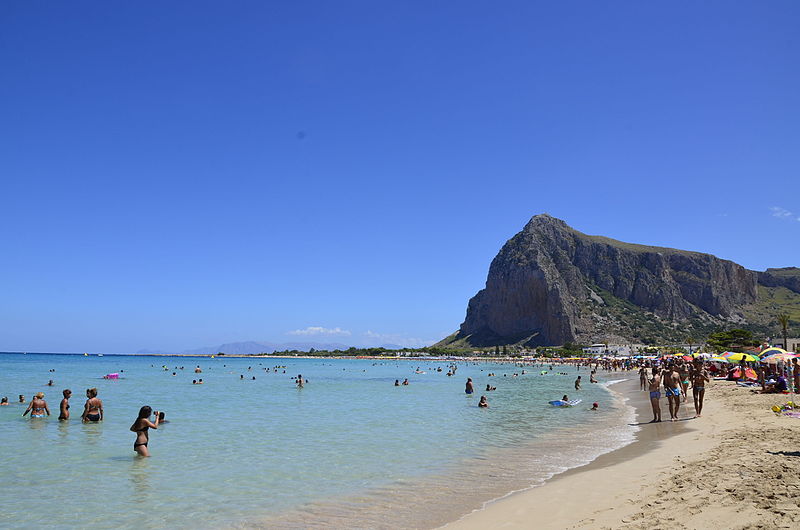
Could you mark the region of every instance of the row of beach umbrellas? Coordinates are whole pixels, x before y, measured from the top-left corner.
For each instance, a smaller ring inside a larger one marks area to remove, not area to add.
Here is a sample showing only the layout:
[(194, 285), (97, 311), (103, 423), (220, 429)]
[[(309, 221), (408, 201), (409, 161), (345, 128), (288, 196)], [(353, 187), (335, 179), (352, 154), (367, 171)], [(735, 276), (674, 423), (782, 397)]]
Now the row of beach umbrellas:
[(758, 354), (745, 353), (739, 352), (725, 352), (721, 354), (701, 353), (693, 353), (692, 355), (678, 354), (673, 355), (687, 361), (691, 361), (696, 358), (704, 359), (709, 361), (729, 363), (737, 363), (743, 360), (746, 362), (763, 362), (772, 364), (776, 364), (781, 362), (786, 363), (791, 362), (792, 359), (800, 357), (800, 354), (791, 353), (776, 347), (772, 347), (766, 349)]

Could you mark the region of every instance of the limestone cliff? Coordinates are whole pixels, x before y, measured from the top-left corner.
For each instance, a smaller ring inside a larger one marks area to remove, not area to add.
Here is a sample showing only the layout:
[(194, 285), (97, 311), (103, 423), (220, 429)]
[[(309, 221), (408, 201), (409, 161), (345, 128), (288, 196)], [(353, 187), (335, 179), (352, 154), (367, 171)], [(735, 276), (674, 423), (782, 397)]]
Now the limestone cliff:
[(506, 243), (491, 263), (485, 287), (469, 301), (466, 318), (458, 332), (441, 343), (486, 346), (501, 344), (555, 345), (570, 342), (640, 342), (682, 341), (691, 336), (701, 337), (718, 326), (728, 324), (746, 325), (758, 303), (760, 287), (783, 288), (794, 293), (800, 292), (799, 276), (779, 268), (760, 273), (751, 271), (733, 262), (702, 253), (625, 243), (599, 236), (590, 236), (574, 230), (561, 220), (543, 214), (533, 217), (523, 230)]

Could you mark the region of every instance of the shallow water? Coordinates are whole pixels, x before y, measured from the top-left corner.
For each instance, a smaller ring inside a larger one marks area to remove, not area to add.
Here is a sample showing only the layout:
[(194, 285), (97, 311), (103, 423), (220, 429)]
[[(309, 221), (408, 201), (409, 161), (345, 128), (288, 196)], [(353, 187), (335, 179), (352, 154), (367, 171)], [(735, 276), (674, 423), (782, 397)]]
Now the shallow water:
[[(4, 457), (0, 462), (0, 527), (74, 527), (205, 528), (255, 526), (284, 527), (345, 526), (352, 528), (425, 527), (441, 524), (510, 491), (535, 485), (556, 473), (581, 464), (633, 440), (629, 409), (602, 385), (589, 385), (587, 369), (579, 372), (586, 380), (580, 393), (573, 392), (574, 369), (555, 369), (571, 375), (539, 375), (539, 370), (528, 367), (526, 376), (515, 365), (459, 362), (456, 376), (446, 377), (448, 363), (416, 360), (386, 361), (355, 360), (105, 357), (0, 354), (0, 393), (15, 401), (17, 395), (44, 391), (53, 416), (48, 419), (22, 419), (23, 406), (0, 407), (0, 428)], [(166, 411), (170, 422), (151, 434), (149, 459), (137, 458), (131, 449), (135, 435), (128, 430), (142, 404)], [(107, 419), (101, 424), (80, 424), (79, 417), (87, 387), (98, 387)], [(71, 421), (57, 422), (61, 388), (72, 388)], [(565, 394), (584, 401), (573, 409), (556, 409), (546, 403)], [(300, 373), (311, 382), (297, 390), (290, 377)], [(463, 390), (467, 376), (475, 381), (476, 394), (466, 396)], [(476, 405), (480, 395), (487, 394), (491, 408), (479, 409)], [(122, 371), (123, 380), (102, 380), (102, 374)], [(410, 386), (393, 387), (394, 380), (408, 378)], [(593, 401), (602, 403), (599, 413), (587, 411)], [(499, 388), (493, 392), (482, 392), (488, 382)], [(205, 385), (191, 385), (191, 379), (204, 378)], [(285, 364), (277, 373), (264, 369)], [(55, 387), (44, 386), (48, 379), (55, 379)], [(192, 372), (199, 363), (204, 373)], [(417, 366), (428, 373), (415, 374)]]

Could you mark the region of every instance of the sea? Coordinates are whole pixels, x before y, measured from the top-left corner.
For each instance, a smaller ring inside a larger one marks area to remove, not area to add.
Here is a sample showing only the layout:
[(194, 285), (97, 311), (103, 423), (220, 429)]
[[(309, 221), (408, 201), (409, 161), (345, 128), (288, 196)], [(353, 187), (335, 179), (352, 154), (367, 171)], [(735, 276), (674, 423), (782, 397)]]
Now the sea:
[[(613, 386), (627, 375), (600, 371), (598, 384), (589, 384), (589, 370), (558, 366), (454, 360), (386, 359), (230, 358), (0, 353), (0, 396), (8, 396), (11, 406), (0, 407), (0, 528), (435, 528), (516, 491), (538, 486), (553, 476), (634, 441), (634, 410)], [(165, 411), (168, 422), (150, 433), (150, 458), (137, 457), (132, 448), (135, 436), (129, 429), (142, 405)], [(83, 424), (80, 420), (87, 388), (97, 388), (104, 405), (104, 422)], [(16, 403), (21, 393), (28, 401), (41, 390), (53, 415), (42, 420), (22, 416), (26, 406)], [(70, 421), (57, 421), (59, 404), (63, 388), (72, 389)], [(564, 395), (583, 401), (572, 408), (549, 405)], [(464, 390), (467, 377), (474, 381), (475, 393), (467, 396)], [(476, 406), (481, 395), (488, 397), (489, 409)], [(309, 381), (302, 389), (294, 384), (298, 374)], [(582, 390), (574, 391), (575, 376), (582, 375)], [(103, 379), (109, 373), (119, 373), (119, 379)], [(599, 403), (599, 411), (589, 411), (593, 402)], [(409, 385), (394, 386), (406, 378)]]

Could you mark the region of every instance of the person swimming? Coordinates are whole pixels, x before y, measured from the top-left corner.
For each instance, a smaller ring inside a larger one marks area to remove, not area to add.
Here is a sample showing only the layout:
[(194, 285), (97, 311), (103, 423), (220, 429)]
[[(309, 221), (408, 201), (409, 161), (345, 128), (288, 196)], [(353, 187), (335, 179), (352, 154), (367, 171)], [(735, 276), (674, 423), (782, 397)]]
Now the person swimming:
[(160, 415), (158, 411), (155, 412), (155, 422), (151, 422), (149, 418), (153, 412), (150, 406), (143, 406), (140, 410), (137, 418), (130, 428), (130, 432), (135, 432), (137, 436), (132, 449), (139, 455), (145, 457), (150, 457), (148, 448), (149, 438), (149, 428), (157, 429), (160, 422)]
[(486, 396), (481, 396), (478, 405), (478, 407), (483, 408), (488, 408), (489, 406)]
[(8, 406), (9, 404), (8, 397), (5, 396), (0, 399), (0, 406)]
[(44, 393), (38, 392), (34, 397), (23, 414), (23, 418), (29, 411), (31, 414), (31, 418), (43, 418), (45, 415), (50, 416), (50, 412), (46, 402), (44, 399)]

